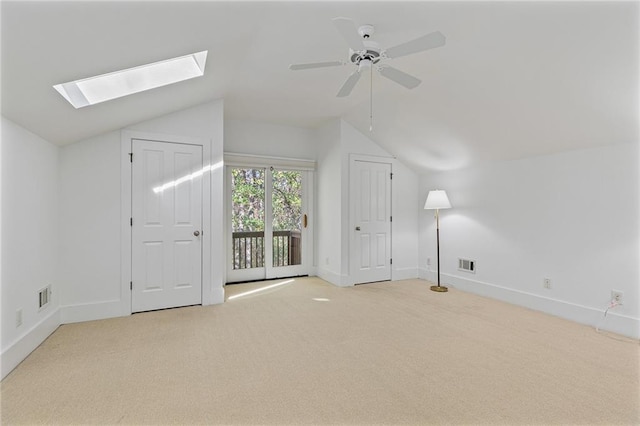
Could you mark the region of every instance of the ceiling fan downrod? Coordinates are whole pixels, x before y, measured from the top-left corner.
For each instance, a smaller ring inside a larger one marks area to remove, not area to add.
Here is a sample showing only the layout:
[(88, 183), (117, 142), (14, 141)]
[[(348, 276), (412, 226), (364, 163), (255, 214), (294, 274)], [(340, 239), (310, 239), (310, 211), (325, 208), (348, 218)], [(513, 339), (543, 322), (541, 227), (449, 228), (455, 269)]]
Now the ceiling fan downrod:
[(370, 67), (370, 126), (369, 131), (372, 132), (373, 130), (373, 90), (372, 86), (373, 78), (373, 67)]

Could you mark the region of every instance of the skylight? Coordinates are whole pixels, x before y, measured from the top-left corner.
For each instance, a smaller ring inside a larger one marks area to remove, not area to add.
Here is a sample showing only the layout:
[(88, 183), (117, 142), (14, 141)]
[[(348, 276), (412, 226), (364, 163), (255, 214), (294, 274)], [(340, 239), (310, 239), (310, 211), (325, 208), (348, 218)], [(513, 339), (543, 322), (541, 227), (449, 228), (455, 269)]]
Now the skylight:
[(196, 53), (123, 70), (52, 86), (76, 108), (80, 108), (125, 96), (183, 81), (203, 75), (208, 51), (202, 51)]

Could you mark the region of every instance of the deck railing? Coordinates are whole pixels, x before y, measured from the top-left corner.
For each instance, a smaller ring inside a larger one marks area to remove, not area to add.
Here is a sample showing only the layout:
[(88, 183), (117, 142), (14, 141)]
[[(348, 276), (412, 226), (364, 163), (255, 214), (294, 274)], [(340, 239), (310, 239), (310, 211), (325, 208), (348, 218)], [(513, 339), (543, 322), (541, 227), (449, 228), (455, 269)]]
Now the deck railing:
[[(233, 232), (232, 236), (233, 242), (233, 269), (245, 269), (265, 266), (264, 259), (264, 232), (259, 231), (255, 232)], [(273, 238), (272, 242), (273, 252), (273, 267), (284, 266), (301, 264), (301, 235), (300, 231), (294, 230), (288, 231), (273, 231)]]

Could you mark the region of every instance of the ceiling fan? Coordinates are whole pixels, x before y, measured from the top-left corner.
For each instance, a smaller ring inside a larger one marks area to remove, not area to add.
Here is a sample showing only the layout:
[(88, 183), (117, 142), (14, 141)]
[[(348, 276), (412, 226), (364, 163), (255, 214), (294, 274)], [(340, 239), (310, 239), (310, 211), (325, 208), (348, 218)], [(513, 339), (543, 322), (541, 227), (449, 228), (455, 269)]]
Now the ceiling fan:
[(374, 33), (374, 27), (370, 25), (363, 25), (358, 28), (352, 19), (341, 17), (332, 18), (333, 24), (345, 40), (349, 48), (349, 62), (335, 61), (295, 64), (289, 66), (289, 70), (302, 70), (345, 65), (349, 63), (355, 65), (356, 69), (347, 79), (337, 93), (337, 97), (345, 97), (350, 94), (360, 78), (363, 71), (375, 69), (383, 76), (408, 89), (413, 89), (421, 83), (420, 79), (383, 63), (383, 61), (400, 57), (443, 46), (446, 40), (445, 36), (437, 31), (387, 49), (383, 49), (374, 41), (369, 39)]

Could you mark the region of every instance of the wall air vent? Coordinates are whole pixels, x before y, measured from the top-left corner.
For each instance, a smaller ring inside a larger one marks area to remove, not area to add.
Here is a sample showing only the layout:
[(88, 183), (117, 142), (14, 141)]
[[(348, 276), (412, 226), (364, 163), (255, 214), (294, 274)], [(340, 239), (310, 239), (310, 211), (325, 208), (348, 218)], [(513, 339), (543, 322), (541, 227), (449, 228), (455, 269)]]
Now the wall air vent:
[(473, 273), (475, 273), (476, 267), (475, 263), (477, 263), (473, 260), (463, 259), (459, 258), (458, 261), (458, 269), (462, 271)]
[(48, 304), (50, 300), (51, 292), (51, 286), (49, 285), (39, 291), (39, 310), (44, 309)]

